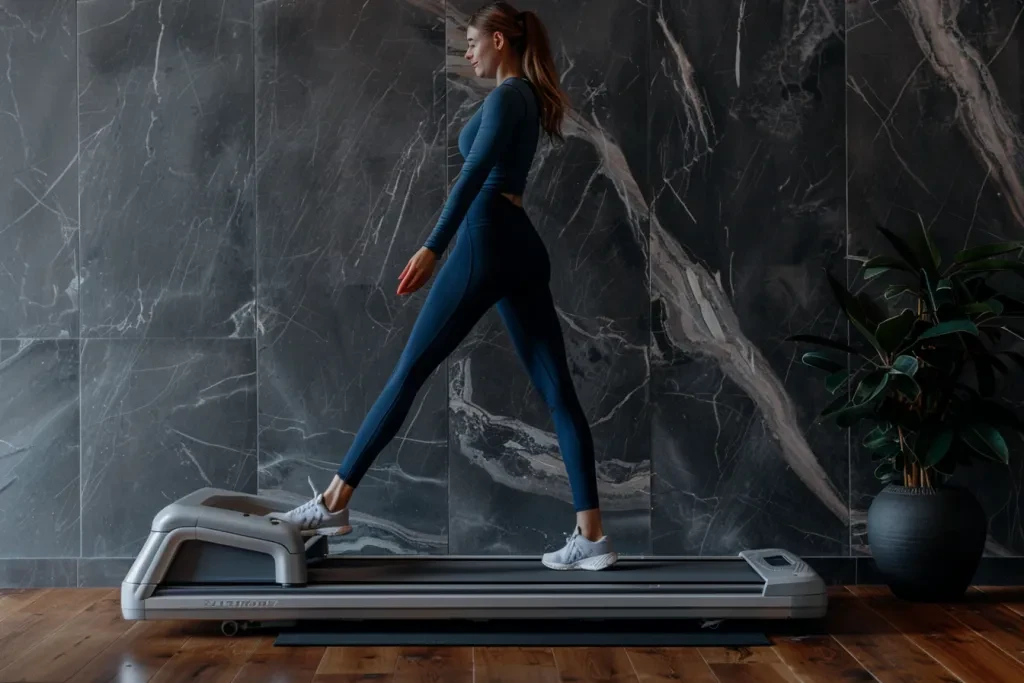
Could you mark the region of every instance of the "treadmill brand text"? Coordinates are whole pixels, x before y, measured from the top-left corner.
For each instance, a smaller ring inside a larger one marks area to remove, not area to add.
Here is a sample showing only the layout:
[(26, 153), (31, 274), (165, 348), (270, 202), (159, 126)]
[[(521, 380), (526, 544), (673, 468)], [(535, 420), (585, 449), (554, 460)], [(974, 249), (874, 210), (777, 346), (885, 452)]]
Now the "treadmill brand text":
[(238, 600), (225, 599), (221, 600), (205, 600), (204, 607), (229, 608), (256, 608), (273, 607), (277, 605), (278, 600)]

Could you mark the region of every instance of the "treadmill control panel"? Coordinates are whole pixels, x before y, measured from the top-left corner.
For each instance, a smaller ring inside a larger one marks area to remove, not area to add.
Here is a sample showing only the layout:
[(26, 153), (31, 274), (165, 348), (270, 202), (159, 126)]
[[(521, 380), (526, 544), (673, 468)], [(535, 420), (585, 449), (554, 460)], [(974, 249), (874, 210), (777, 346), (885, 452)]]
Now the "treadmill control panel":
[(774, 567), (786, 567), (793, 566), (789, 559), (782, 555), (771, 555), (763, 558), (764, 562)]
[(760, 549), (739, 552), (739, 554), (765, 581), (764, 596), (783, 596), (802, 595), (811, 592), (821, 593), (824, 589), (824, 583), (812, 568), (794, 554), (782, 549)]

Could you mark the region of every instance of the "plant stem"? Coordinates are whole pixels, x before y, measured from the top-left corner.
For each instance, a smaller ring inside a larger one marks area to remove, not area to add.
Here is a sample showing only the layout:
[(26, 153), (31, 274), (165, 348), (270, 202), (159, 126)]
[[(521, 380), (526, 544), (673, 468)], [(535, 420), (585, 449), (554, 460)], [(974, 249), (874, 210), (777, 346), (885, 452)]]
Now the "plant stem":
[(904, 435), (902, 427), (897, 427), (900, 450), (903, 454), (904, 466), (903, 478), (905, 486), (911, 487), (915, 486), (916, 464), (910, 461), (906, 454)]

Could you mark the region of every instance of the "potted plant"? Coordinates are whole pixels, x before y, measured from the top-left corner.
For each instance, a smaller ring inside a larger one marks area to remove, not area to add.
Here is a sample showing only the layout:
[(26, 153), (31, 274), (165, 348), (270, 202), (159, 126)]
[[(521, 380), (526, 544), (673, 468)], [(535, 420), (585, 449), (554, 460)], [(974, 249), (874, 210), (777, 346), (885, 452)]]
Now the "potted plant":
[(825, 388), (836, 397), (820, 413), (818, 420), (833, 420), (842, 428), (853, 429), (876, 464), (875, 475), (885, 485), (869, 507), (867, 525), (868, 542), (875, 561), (892, 593), (907, 600), (953, 600), (967, 591), (981, 557), (987, 534), (987, 519), (980, 504), (968, 490), (949, 484), (955, 470), (977, 459), (1008, 463), (1010, 436), (1024, 432), (1024, 424), (998, 395), (999, 380), (1024, 364), (1024, 356), (1006, 348), (1024, 337), (1024, 326), (1017, 327), (1024, 305), (1005, 285), (1024, 270), (1019, 258), (1024, 242), (1005, 242), (964, 249), (945, 262), (924, 227), (910, 231), (905, 239), (880, 225), (878, 229), (892, 248), (892, 253), (859, 260), (860, 291), (854, 293), (830, 274), (825, 275), (849, 324), (852, 342), (809, 335), (794, 335), (789, 340), (818, 347), (802, 355), (802, 363), (825, 372)]

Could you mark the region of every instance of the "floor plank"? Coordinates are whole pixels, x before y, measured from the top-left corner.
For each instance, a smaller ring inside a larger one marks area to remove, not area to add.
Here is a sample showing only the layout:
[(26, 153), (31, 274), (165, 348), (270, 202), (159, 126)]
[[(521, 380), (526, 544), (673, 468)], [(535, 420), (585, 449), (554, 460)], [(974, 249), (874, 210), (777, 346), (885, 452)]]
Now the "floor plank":
[(29, 590), (5, 589), (0, 592), (0, 622), (9, 614), (19, 610), (30, 602), (39, 599), (49, 591), (43, 590)]
[(910, 640), (878, 613), (872, 610), (857, 597), (844, 590), (845, 594), (830, 597), (829, 612), (824, 621), (828, 633), (881, 683), (958, 683), (959, 679)]
[(78, 672), (68, 679), (68, 683), (106, 683), (114, 681), (128, 681), (139, 683), (151, 680), (156, 674), (185, 644), (189, 637), (188, 627), (180, 622), (136, 622), (105, 650), (100, 653)]
[(712, 670), (720, 683), (801, 683), (784, 663), (714, 663), (710, 665)]
[(110, 589), (55, 589), (44, 592), (38, 599), (25, 602), (20, 608), (13, 611), (0, 623), (0, 662), (12, 662), (64, 626), (72, 619), (112, 592)]
[(719, 683), (708, 664), (695, 648), (627, 648), (626, 652), (640, 683), (672, 683), (676, 681), (686, 681), (692, 683)]
[(959, 621), (940, 605), (903, 602), (891, 595), (887, 589), (853, 585), (849, 590), (864, 600), (869, 607), (881, 615), (917, 645), (956, 676), (966, 681), (1024, 681), (1024, 665)]
[(868, 671), (845, 649), (830, 635), (801, 637), (786, 637), (774, 639), (774, 649), (780, 658), (796, 675), (803, 683), (837, 683), (842, 682), (859, 683), (876, 681), (875, 677)]
[(119, 591), (114, 591), (70, 619), (61, 627), (42, 640), (35, 647), (29, 648), (7, 665), (0, 668), (0, 681), (7, 683), (42, 681), (65, 681), (79, 671), (120, 637), (132, 624), (123, 620), (120, 614)]
[(945, 605), (946, 609), (959, 621), (969, 627), (984, 638), (1007, 653), (1019, 662), (1024, 663), (1024, 615), (998, 604), (991, 604), (992, 596), (979, 592), (971, 593), (965, 602)]
[(638, 679), (629, 657), (623, 648), (607, 647), (609, 648), (553, 648), (553, 654), (562, 682), (613, 683), (636, 683)]
[(208, 624), (204, 623), (197, 634), (187, 639), (181, 648), (160, 668), (152, 679), (152, 683), (232, 683), (255, 650), (261, 640), (257, 637), (247, 636), (228, 638), (214, 632)]
[(699, 653), (708, 664), (731, 664), (735, 663), (750, 664), (760, 663), (769, 664), (775, 664), (780, 662), (779, 657), (771, 646), (758, 646), (754, 647), (699, 647)]
[(494, 647), (474, 648), (474, 680), (492, 683), (560, 683), (560, 677), (551, 648), (513, 647), (502, 648)]
[(325, 655), (326, 647), (274, 647), (275, 637), (265, 637), (259, 639), (257, 646), (248, 660), (235, 676), (235, 683), (311, 683)]
[(412, 647), (400, 649), (393, 676), (394, 683), (473, 683), (473, 648), (463, 647)]
[(975, 588), (992, 598), (1009, 609), (1019, 614), (1024, 615), (1024, 588), (1020, 587), (996, 586), (993, 587), (985, 586)]
[(392, 647), (332, 647), (327, 649), (317, 671), (317, 675), (382, 674), (392, 675), (395, 670), (398, 656), (398, 648)]

